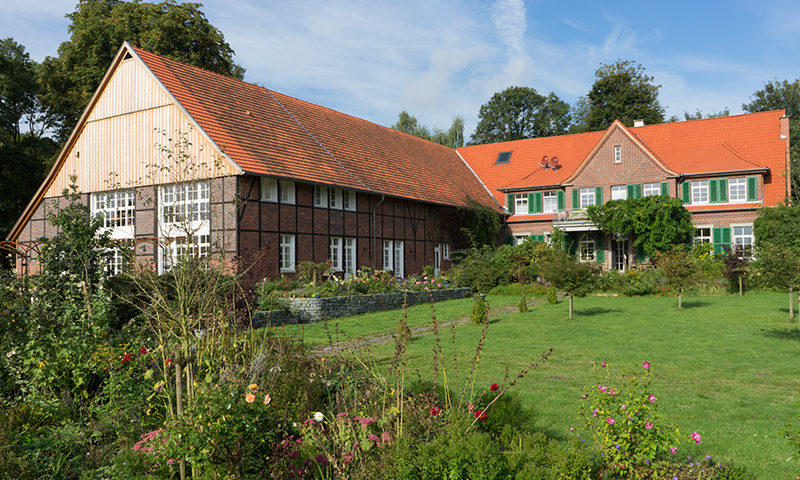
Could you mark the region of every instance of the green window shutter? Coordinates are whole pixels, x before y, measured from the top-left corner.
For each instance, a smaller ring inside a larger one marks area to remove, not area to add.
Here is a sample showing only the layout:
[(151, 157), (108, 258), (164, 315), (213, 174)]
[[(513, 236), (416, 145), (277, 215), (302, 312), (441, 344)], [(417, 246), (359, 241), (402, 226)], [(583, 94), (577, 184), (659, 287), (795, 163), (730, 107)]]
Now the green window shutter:
[(728, 202), (728, 183), (727, 179), (718, 179), (719, 191), (719, 202), (724, 203)]
[(747, 201), (757, 201), (757, 180), (755, 176), (750, 176), (752, 177), (747, 177)]
[(533, 194), (534, 198), (534, 212), (537, 213), (542, 213), (543, 211), (543, 194), (542, 192), (538, 192)]
[(603, 232), (599, 231), (596, 234), (595, 240), (596, 260), (599, 263), (603, 263), (605, 260), (605, 249), (604, 240), (605, 236), (604, 236)]
[(635, 198), (635, 186), (634, 184), (630, 184), (628, 185), (627, 186), (627, 199), (631, 199)]
[(637, 245), (636, 248), (636, 254), (637, 262), (640, 263), (644, 262), (646, 260), (647, 256), (645, 251), (642, 247)]
[(719, 228), (713, 228), (712, 234), (712, 238), (714, 247), (715, 254), (720, 254), (724, 252), (724, 246), (731, 247), (731, 229), (728, 227), (721, 227)]
[(532, 241), (544, 242), (544, 235), (531, 235), (530, 237)]
[(514, 194), (507, 194), (507, 208), (510, 214), (514, 214), (515, 212), (515, 199)]
[(573, 188), (572, 191), (572, 209), (579, 209), (580, 207), (579, 197), (580, 197), (579, 189), (577, 188)]
[(682, 185), (682, 195), (683, 203), (686, 204), (691, 204), (691, 182), (684, 182)]
[(595, 204), (598, 205), (603, 205), (603, 186), (599, 186), (595, 188)]
[(669, 187), (668, 182), (661, 182), (660, 188), (661, 196), (669, 197)]
[(526, 213), (534, 213), (536, 212), (535, 205), (534, 193), (528, 193), (528, 212)]
[(643, 198), (643, 184), (635, 184), (635, 198)]
[(564, 191), (558, 191), (557, 194), (557, 209), (560, 211), (565, 210), (565, 204)]
[(722, 242), (724, 246), (731, 247), (731, 228), (727, 227), (722, 229)]
[(713, 180), (709, 180), (709, 203), (719, 203), (719, 189), (718, 180)]

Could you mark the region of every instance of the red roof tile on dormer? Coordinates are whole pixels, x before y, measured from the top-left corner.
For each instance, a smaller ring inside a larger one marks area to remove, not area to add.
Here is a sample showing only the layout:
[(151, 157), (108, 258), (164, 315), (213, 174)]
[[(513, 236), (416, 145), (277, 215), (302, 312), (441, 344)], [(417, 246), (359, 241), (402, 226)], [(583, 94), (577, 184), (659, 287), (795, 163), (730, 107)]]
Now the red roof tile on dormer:
[(247, 173), (324, 184), (447, 205), (464, 206), (470, 200), (499, 209), (487, 191), (454, 150), (407, 134), (251, 84), (168, 59), (134, 47), (135, 52), (196, 122), (221, 149), (228, 156)]

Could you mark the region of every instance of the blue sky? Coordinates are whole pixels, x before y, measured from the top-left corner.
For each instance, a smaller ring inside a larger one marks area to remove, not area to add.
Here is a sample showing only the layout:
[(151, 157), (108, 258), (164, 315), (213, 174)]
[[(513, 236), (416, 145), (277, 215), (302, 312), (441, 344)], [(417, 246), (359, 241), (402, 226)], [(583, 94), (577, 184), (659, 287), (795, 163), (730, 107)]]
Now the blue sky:
[[(707, 112), (729, 108), (732, 113), (741, 113), (741, 105), (767, 81), (800, 78), (800, 2), (779, 1), (767, 2), (738, 1), (604, 2), (499, 0), (495, 2), (427, 0), (365, 1), (306, 0), (302, 1), (207, 0), (203, 9), (210, 22), (220, 29), (236, 53), (236, 61), (247, 69), (245, 80), (384, 125), (392, 124), (401, 110), (407, 110), (428, 125), (447, 128), (456, 114), (465, 117), (468, 135), (475, 129), (478, 109), (495, 92), (512, 85), (532, 87), (544, 95), (552, 91), (570, 104), (588, 92), (594, 80), (594, 71), (600, 64), (626, 58), (641, 63), (662, 87), (660, 98), (669, 115), (700, 109)], [(36, 61), (57, 53), (57, 46), (68, 38), (66, 13), (73, 11), (76, 0), (1, 0), (0, 35), (23, 43)]]

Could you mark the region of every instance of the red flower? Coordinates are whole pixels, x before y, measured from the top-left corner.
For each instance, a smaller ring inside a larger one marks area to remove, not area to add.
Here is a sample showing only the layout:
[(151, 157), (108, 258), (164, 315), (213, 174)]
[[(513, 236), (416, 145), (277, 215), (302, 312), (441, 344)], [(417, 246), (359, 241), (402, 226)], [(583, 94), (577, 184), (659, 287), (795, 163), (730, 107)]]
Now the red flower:
[(435, 406), (431, 408), (430, 413), (433, 416), (435, 416), (439, 414), (440, 412), (440, 410), (438, 406)]
[(171, 358), (167, 358), (165, 364), (166, 362), (166, 366), (171, 366), (172, 362)]
[(474, 416), (476, 418), (480, 421), (485, 421), (487, 417), (486, 413), (482, 410), (479, 409), (475, 411)]
[(148, 353), (148, 349), (147, 351), (146, 347), (142, 347), (139, 351), (139, 353), (143, 355)]
[(491, 391), (496, 391), (500, 388), (499, 387), (497, 383), (495, 383), (491, 385), (490, 388)]
[(122, 363), (124, 363), (132, 361), (132, 360), (131, 356), (127, 353), (125, 353), (122, 359)]

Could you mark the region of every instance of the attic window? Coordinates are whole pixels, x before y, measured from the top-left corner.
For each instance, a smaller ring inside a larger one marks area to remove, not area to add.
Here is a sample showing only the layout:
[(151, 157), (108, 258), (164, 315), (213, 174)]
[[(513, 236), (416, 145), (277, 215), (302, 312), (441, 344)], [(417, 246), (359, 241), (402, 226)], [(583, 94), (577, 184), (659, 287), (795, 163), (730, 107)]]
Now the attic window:
[(128, 60), (134, 57), (128, 52), (126, 52), (125, 57), (124, 55), (123, 60)]
[(505, 152), (500, 152), (494, 165), (507, 164), (510, 162), (510, 158), (512, 153), (511, 151), (507, 151)]

